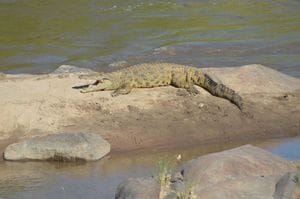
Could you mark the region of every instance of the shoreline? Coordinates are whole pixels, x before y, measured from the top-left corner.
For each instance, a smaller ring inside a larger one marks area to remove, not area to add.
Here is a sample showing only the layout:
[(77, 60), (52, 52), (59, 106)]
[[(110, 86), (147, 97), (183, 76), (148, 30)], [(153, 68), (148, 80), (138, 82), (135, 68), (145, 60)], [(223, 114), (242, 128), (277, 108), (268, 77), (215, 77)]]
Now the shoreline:
[(44, 135), (63, 132), (85, 132), (98, 133), (111, 144), (112, 152), (129, 151), (144, 149), (173, 147), (209, 143), (219, 143), (243, 140), (252, 140), (268, 138), (296, 136), (300, 134), (300, 80), (260, 65), (249, 65), (235, 68), (207, 68), (203, 71), (218, 77), (226, 85), (240, 93), (244, 99), (247, 114), (243, 114), (232, 104), (226, 100), (215, 97), (199, 87), (200, 94), (196, 96), (189, 96), (185, 90), (172, 87), (163, 87), (147, 89), (134, 89), (132, 93), (114, 98), (110, 97), (110, 92), (99, 92), (83, 94), (71, 87), (77, 85), (84, 84), (93, 79), (95, 74), (91, 71), (76, 73), (64, 73), (41, 75), (5, 75), (0, 78), (0, 90), (4, 93), (0, 101), (0, 110), (6, 117), (0, 118), (1, 142), (13, 136), (15, 140)]

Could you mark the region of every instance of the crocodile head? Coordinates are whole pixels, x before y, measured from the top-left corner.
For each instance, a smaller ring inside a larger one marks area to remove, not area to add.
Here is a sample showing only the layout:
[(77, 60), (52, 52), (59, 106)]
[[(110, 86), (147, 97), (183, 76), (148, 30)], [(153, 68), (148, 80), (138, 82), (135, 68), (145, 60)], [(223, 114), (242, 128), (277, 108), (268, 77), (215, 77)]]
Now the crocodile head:
[(88, 87), (82, 89), (81, 92), (84, 93), (98, 91), (111, 90), (115, 89), (113, 87), (113, 83), (109, 78), (105, 77), (102, 77), (100, 78), (93, 83), (89, 85), (88, 86)]

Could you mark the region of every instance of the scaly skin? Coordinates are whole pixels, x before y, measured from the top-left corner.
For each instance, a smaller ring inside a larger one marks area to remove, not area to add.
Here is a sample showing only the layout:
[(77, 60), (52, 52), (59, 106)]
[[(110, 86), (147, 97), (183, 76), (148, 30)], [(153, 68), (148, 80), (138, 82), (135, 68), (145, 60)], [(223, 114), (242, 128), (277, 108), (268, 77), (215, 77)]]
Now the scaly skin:
[(133, 66), (114, 72), (105, 74), (97, 78), (98, 80), (94, 83), (86, 86), (76, 87), (79, 88), (84, 88), (80, 91), (83, 93), (108, 90), (114, 90), (111, 96), (116, 96), (122, 94), (127, 94), (131, 92), (132, 88), (147, 88), (171, 85), (180, 88), (184, 88), (193, 94), (197, 94), (198, 90), (193, 85), (197, 85), (205, 89), (213, 95), (219, 97), (227, 99), (238, 107), (242, 112), (243, 106), (243, 100), (236, 92), (222, 84), (219, 84), (211, 79), (209, 75), (205, 74), (198, 68), (175, 64), (167, 63), (147, 63)]

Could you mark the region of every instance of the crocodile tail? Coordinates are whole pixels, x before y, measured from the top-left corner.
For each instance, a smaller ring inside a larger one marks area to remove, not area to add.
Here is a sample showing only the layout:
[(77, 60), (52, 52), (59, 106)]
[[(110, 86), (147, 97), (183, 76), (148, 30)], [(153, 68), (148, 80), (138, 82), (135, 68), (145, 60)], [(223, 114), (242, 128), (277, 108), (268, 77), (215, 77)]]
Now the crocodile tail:
[(219, 84), (211, 79), (208, 74), (204, 74), (204, 82), (203, 87), (207, 90), (213, 95), (215, 96), (224, 98), (228, 100), (234, 104), (242, 111), (243, 111), (243, 100), (241, 96), (233, 90), (222, 84)]

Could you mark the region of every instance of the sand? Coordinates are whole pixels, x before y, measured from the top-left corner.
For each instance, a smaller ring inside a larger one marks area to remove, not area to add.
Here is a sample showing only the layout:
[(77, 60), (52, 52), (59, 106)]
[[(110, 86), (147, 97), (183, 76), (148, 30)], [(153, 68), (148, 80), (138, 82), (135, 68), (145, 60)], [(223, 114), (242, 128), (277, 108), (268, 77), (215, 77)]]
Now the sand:
[(5, 146), (13, 140), (64, 132), (88, 132), (101, 134), (111, 145), (112, 151), (124, 151), (149, 148), (177, 147), (212, 142), (227, 142), (235, 140), (241, 140), (300, 135), (300, 80), (260, 65), (249, 65), (240, 67), (224, 68), (210, 68), (202, 69), (239, 93), (244, 98), (246, 113), (241, 113), (237, 107), (226, 100), (211, 95), (206, 91), (199, 87), (200, 94), (196, 96), (190, 96), (185, 90), (172, 87), (165, 87), (146, 89), (135, 89), (129, 94), (112, 98), (110, 92), (106, 91), (83, 94), (71, 87), (93, 81), (95, 74), (91, 73), (86, 74), (78, 73), (55, 73), (43, 75), (37, 75), (19, 74), (15, 75), (1, 74), (0, 79), (0, 146)]

